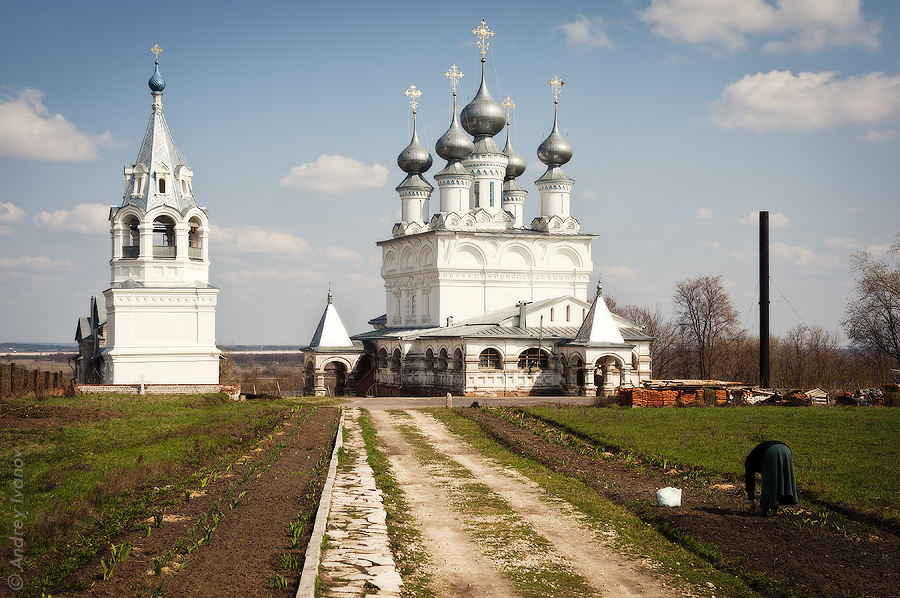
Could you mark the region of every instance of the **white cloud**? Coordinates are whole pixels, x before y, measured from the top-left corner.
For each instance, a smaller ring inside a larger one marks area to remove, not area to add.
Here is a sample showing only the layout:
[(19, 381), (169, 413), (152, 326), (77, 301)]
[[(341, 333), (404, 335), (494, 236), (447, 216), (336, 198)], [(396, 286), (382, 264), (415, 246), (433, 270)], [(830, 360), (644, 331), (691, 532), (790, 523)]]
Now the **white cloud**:
[(619, 266), (614, 266), (604, 265), (600, 270), (601, 275), (603, 280), (635, 280), (639, 278), (639, 273), (625, 265)]
[(707, 219), (713, 217), (714, 213), (710, 210), (706, 208), (698, 208), (695, 213), (696, 217), (702, 219)]
[(0, 225), (0, 236), (7, 236), (13, 234), (13, 229), (11, 226), (5, 225)]
[(239, 270), (223, 272), (217, 277), (223, 281), (238, 282), (280, 282), (294, 280), (324, 280), (324, 274), (315, 272), (292, 270), (283, 271), (281, 270), (250, 270), (245, 269)]
[(109, 131), (98, 136), (85, 133), (80, 131), (60, 114), (51, 114), (41, 101), (42, 91), (26, 88), (14, 99), (0, 100), (0, 157), (14, 157), (32, 160), (65, 161), (75, 162), (93, 160), (98, 158), (99, 147), (114, 147), (117, 143)]
[(390, 224), (395, 223), (400, 221), (402, 217), (402, 213), (401, 210), (397, 210), (393, 216), (384, 216), (378, 219), (379, 224)]
[(853, 239), (840, 237), (836, 237), (834, 238), (830, 238), (825, 241), (826, 246), (831, 247), (835, 247), (848, 248), (852, 249), (857, 247), (858, 245)]
[(584, 191), (579, 195), (583, 198), (588, 199), (597, 199), (597, 195), (594, 191), (588, 190)]
[(900, 75), (890, 77), (880, 72), (873, 72), (860, 77), (851, 76), (844, 79), (835, 79), (835, 72), (802, 72), (795, 76), (789, 71), (772, 71), (768, 73), (749, 74), (724, 89), (721, 98), (710, 106), (711, 113), (710, 123), (723, 129), (746, 128), (758, 131), (780, 129), (804, 131), (834, 127), (846, 124), (862, 124), (867, 125), (900, 119)]
[(37, 270), (44, 270), (65, 269), (74, 268), (75, 264), (68, 260), (54, 261), (45, 256), (32, 257), (30, 256), (24, 256), (20, 258), (0, 257), (0, 268), (11, 270), (22, 270), (26, 271)]
[[(786, 226), (790, 223), (790, 219), (781, 213), (770, 213), (769, 218), (769, 224), (770, 228), (780, 228)], [(752, 211), (748, 217), (742, 218), (738, 221), (742, 224), (750, 226), (758, 226), (759, 220), (759, 211)]]
[(554, 29), (562, 30), (566, 37), (568, 45), (573, 48), (612, 48), (613, 44), (606, 34), (604, 28), (608, 23), (599, 17), (591, 18), (581, 15), (577, 15), (574, 21), (561, 24)]
[(360, 260), (361, 256), (355, 251), (348, 248), (337, 246), (330, 246), (325, 249), (325, 253), (330, 256), (334, 260), (340, 262), (355, 262)]
[(852, 206), (848, 208), (847, 209), (847, 213), (856, 213), (864, 211), (863, 207), (856, 206)]
[(813, 251), (803, 247), (791, 246), (781, 242), (775, 242), (771, 244), (771, 250), (773, 257), (783, 262), (787, 262), (799, 267), (834, 267), (839, 265), (836, 256), (819, 256)]
[(764, 43), (761, 50), (765, 52), (777, 52), (795, 48), (808, 52), (816, 51), (826, 46), (861, 46), (871, 48), (880, 47), (881, 22), (868, 20), (861, 11), (861, 0), (776, 0), (772, 3), (762, 0), (653, 0), (650, 6), (638, 15), (650, 27), (653, 34), (674, 41), (680, 41), (732, 51), (746, 47), (748, 35), (784, 36)]
[(377, 163), (369, 166), (357, 160), (337, 155), (322, 155), (315, 162), (303, 164), (292, 168), (289, 174), (280, 181), (280, 187), (303, 192), (335, 194), (363, 189), (380, 188), (387, 182), (389, 170)]
[(879, 256), (886, 255), (893, 248), (894, 244), (890, 243), (886, 243), (880, 245), (874, 244), (870, 244), (866, 246), (866, 251), (874, 255)]
[(897, 130), (891, 129), (881, 131), (875, 130), (869, 130), (865, 135), (861, 137), (861, 140), (872, 143), (885, 142), (895, 138), (897, 135)]
[(39, 228), (52, 230), (71, 231), (88, 234), (104, 232), (109, 232), (109, 222), (108, 218), (110, 207), (103, 204), (81, 204), (74, 207), (72, 211), (60, 210), (52, 212), (42, 212), (34, 217), (34, 225)]
[(256, 253), (289, 256), (297, 256), (308, 255), (313, 252), (311, 245), (303, 239), (292, 234), (269, 230), (251, 224), (240, 228), (223, 228), (211, 223), (209, 236), (211, 244), (218, 250), (229, 252), (246, 253)]
[(11, 202), (0, 202), (0, 222), (21, 222), (26, 214), (24, 210), (15, 205)]

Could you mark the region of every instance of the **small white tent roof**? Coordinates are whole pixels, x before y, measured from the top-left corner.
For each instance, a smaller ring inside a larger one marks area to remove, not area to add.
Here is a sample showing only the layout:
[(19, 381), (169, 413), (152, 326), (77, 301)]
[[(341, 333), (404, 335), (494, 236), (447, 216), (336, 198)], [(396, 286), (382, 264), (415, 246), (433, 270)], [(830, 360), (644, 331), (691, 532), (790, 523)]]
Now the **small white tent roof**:
[(327, 305), (308, 348), (329, 347), (355, 347), (349, 336), (333, 303), (333, 299), (331, 291), (329, 289)]

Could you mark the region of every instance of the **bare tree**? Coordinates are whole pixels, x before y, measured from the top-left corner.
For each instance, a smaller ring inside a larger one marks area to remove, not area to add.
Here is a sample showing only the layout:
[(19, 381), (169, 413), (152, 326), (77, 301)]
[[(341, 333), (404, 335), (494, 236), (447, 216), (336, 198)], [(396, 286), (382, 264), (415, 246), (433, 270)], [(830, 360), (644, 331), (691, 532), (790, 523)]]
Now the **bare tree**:
[[(888, 368), (900, 368), (900, 262), (892, 266), (868, 252), (864, 251), (852, 254), (852, 270), (858, 274), (855, 297), (848, 303), (841, 324), (852, 345), (873, 361), (886, 377)], [(895, 257), (900, 256), (900, 243), (896, 243), (889, 252)]]
[(664, 316), (661, 305), (657, 304), (654, 311), (642, 306), (630, 304), (621, 309), (617, 309), (615, 313), (641, 326), (644, 333), (654, 338), (651, 344), (651, 356), (652, 378), (657, 379), (673, 378), (677, 376), (676, 363), (678, 355), (678, 336), (676, 327), (673, 322)]
[(818, 386), (830, 390), (844, 390), (845, 379), (850, 369), (848, 355), (840, 347), (841, 336), (836, 332), (829, 332), (817, 324), (810, 327), (798, 324), (787, 331), (783, 337), (777, 338), (771, 351), (773, 358), (773, 380), (776, 386), (792, 388), (810, 388)]
[(676, 281), (673, 296), (674, 311), (676, 318), (675, 322), (694, 356), (691, 360), (700, 379), (712, 379), (718, 372), (717, 352), (727, 349), (727, 344), (740, 336), (739, 315), (723, 285), (721, 275), (713, 276), (707, 275)]

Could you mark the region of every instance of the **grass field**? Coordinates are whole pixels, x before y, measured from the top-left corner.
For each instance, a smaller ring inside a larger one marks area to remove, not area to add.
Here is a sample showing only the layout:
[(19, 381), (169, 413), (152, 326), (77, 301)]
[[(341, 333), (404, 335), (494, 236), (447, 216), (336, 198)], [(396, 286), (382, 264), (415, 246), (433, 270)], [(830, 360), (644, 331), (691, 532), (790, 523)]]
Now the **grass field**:
[[(56, 561), (56, 574), (72, 568), (104, 544), (128, 522), (157, 500), (178, 500), (186, 484), (271, 431), (283, 415), (296, 401), (259, 401), (236, 403), (221, 395), (169, 396), (105, 395), (84, 395), (73, 397), (16, 400), (2, 403), (3, 418), (18, 417), (0, 428), (0, 495), (7, 507), (0, 511), (0, 530), (20, 530), (25, 542), (24, 571), (46, 570), (47, 563)], [(12, 551), (12, 543), (4, 541), (2, 555)]]
[(605, 447), (656, 461), (723, 475), (740, 483), (744, 478), (743, 462), (750, 450), (761, 440), (781, 440), (791, 447), (798, 487), (802, 495), (895, 522), (900, 520), (900, 409), (858, 408), (785, 408), (781, 407), (644, 409), (567, 407), (535, 407), (525, 409), (528, 413), (563, 426)]

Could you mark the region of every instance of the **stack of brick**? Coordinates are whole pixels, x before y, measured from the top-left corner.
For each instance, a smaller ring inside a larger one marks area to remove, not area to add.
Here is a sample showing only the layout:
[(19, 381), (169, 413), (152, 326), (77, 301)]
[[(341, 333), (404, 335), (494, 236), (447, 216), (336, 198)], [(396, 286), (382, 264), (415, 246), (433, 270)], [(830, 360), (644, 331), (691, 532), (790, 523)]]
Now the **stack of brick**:
[[(680, 405), (706, 405), (704, 399), (705, 388), (677, 390), (673, 389), (659, 390), (640, 388), (619, 389), (619, 404), (623, 406), (640, 407), (664, 407)], [(715, 404), (727, 404), (727, 391), (723, 389), (715, 389)]]
[(619, 394), (619, 404), (623, 406), (642, 407), (662, 407), (675, 405), (678, 399), (678, 392), (671, 390), (666, 390), (662, 391), (640, 388), (631, 388), (627, 389), (620, 389)]

